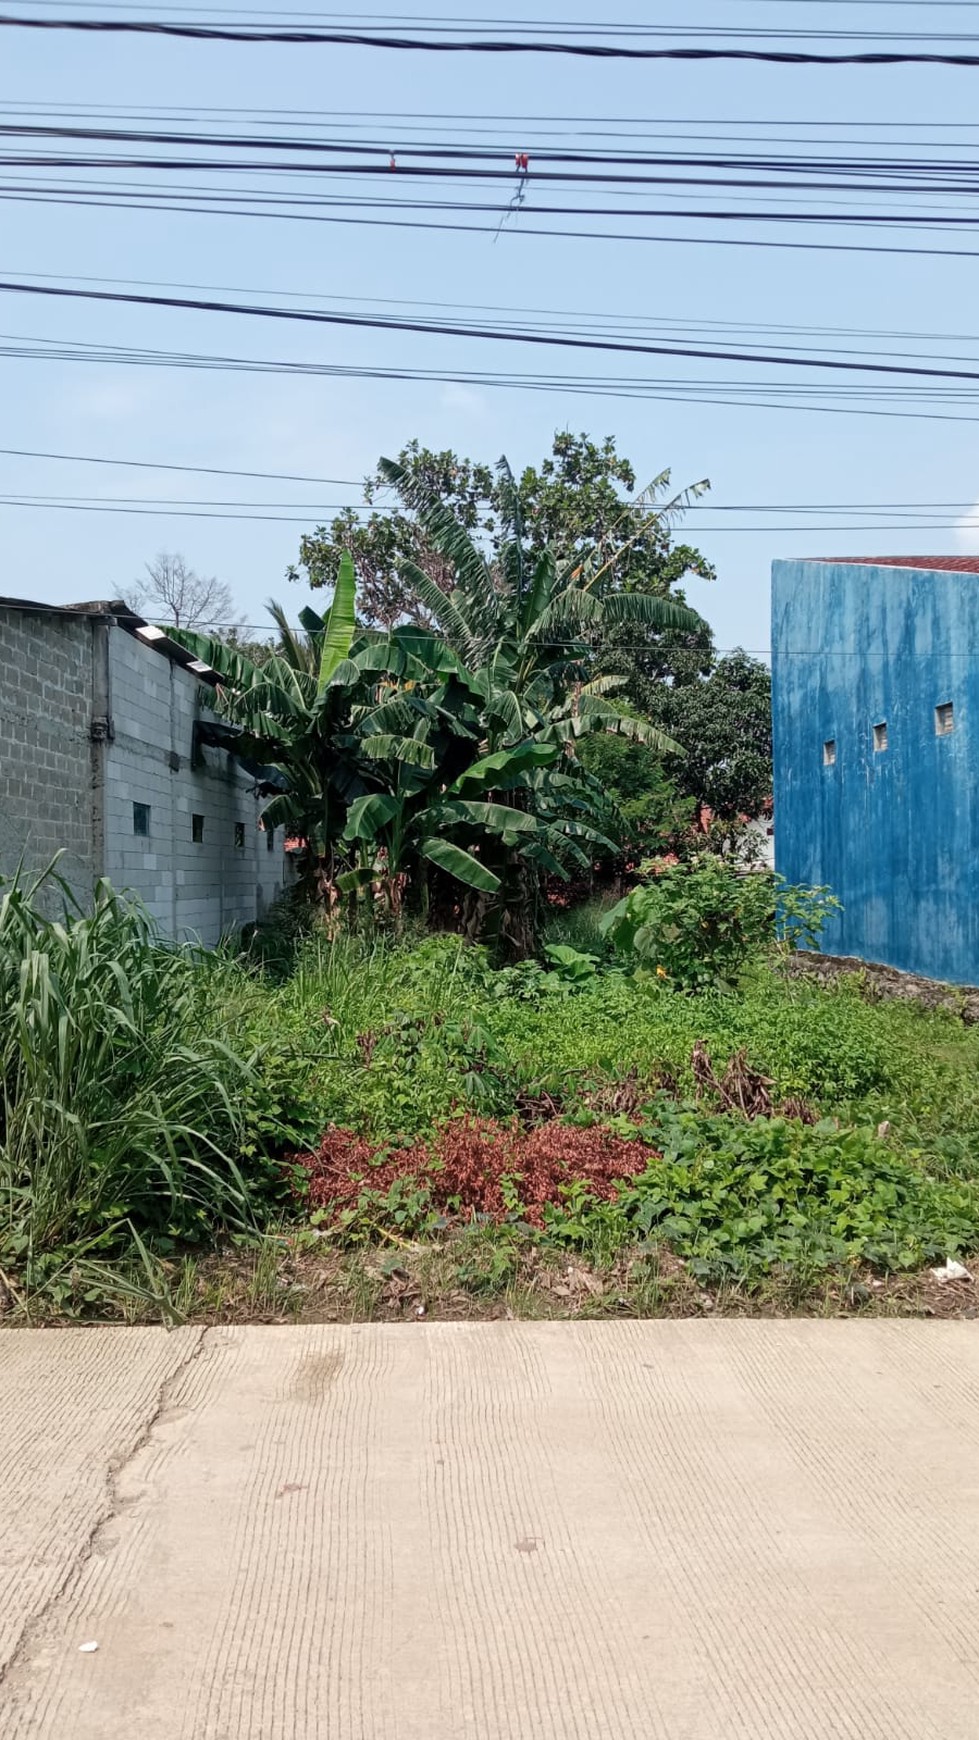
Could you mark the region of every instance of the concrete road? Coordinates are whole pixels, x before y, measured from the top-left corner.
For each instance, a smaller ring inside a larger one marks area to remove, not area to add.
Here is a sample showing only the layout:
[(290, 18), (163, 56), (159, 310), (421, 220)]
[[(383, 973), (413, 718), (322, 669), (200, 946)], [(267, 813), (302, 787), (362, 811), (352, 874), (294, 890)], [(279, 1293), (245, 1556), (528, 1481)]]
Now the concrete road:
[(731, 1321), (140, 1330), (0, 1332), (0, 1731), (7, 1740), (502, 1740), (924, 1740), (979, 1733), (979, 1326), (971, 1323)]

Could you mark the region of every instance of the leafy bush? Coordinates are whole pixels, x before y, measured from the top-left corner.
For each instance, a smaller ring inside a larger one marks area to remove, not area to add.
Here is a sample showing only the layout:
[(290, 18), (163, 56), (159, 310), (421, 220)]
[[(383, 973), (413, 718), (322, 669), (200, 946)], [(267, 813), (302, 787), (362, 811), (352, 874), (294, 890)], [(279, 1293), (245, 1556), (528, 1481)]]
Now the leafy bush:
[(300, 889), (289, 889), (278, 897), (258, 923), (246, 927), (241, 934), (242, 957), (247, 963), (261, 969), (274, 979), (282, 981), (293, 971), (306, 940), (313, 934), (321, 920), (318, 909)]
[(143, 1240), (207, 1237), (216, 1226), (250, 1219), (251, 1194), (236, 1164), (242, 1133), (240, 1102), (252, 1079), (251, 1064), (206, 1032), (209, 1003), (221, 994), (222, 964), (162, 944), (144, 911), (100, 884), (90, 915), (74, 908), (67, 886), (52, 877), (68, 906), (63, 922), (44, 916), (37, 895), (43, 880), (3, 883), (0, 901), (0, 1265), (19, 1273), (28, 1291), (44, 1287), (67, 1298), (75, 1284), (65, 1276), (107, 1256), (140, 1258)]
[(348, 1126), (384, 1142), (419, 1137), (457, 1111), (505, 1117), (526, 1100), (545, 1095), (571, 1107), (595, 1089), (634, 1076), (651, 1094), (657, 1081), (668, 1077), (683, 1096), (695, 1091), (689, 1062), (695, 1042), (703, 1041), (719, 1069), (742, 1047), (752, 1067), (771, 1079), (777, 1103), (798, 1095), (833, 1108), (874, 1094), (877, 1117), (890, 1115), (881, 1097), (918, 1057), (910, 1032), (897, 1053), (884, 1032), (882, 1013), (845, 984), (836, 991), (783, 978), (762, 963), (746, 975), (737, 998), (713, 988), (679, 998), (658, 978), (573, 968), (578, 984), (532, 961), (494, 972), (482, 950), (441, 935), (414, 947), (340, 937), (333, 943), (317, 938), (302, 954), (295, 974), (279, 988), (242, 980), (219, 1011), (229, 1043), (257, 1059), (252, 1084), (244, 1099), (248, 1161), (268, 1147), (310, 1148), (329, 1124)]
[(579, 989), (593, 980), (597, 974), (599, 962), (593, 954), (579, 951), (567, 944), (549, 943), (543, 947), (550, 969), (543, 977), (549, 989)]
[(664, 771), (661, 755), (646, 744), (607, 732), (585, 738), (578, 752), (583, 765), (597, 778), (616, 803), (624, 825), (624, 834), (618, 855), (635, 862), (644, 855), (668, 849), (690, 824), (695, 807), (693, 798), (680, 796), (673, 782)]
[(833, 912), (841, 910), (841, 903), (831, 892), (828, 886), (803, 887), (789, 884), (780, 876), (775, 876), (776, 900), (776, 930), (779, 941), (786, 950), (815, 949), (827, 920)]
[(786, 947), (814, 946), (830, 911), (839, 905), (826, 888), (801, 889), (764, 873), (745, 874), (734, 858), (705, 851), (684, 862), (664, 859), (643, 866), (652, 876), (620, 901), (605, 918), (603, 928), (618, 953), (639, 970), (652, 973), (681, 990), (733, 984), (750, 959), (778, 935)]
[(883, 1270), (907, 1270), (975, 1245), (979, 1232), (979, 1189), (943, 1183), (898, 1156), (868, 1128), (841, 1128), (828, 1119), (812, 1127), (784, 1120), (743, 1121), (665, 1108), (642, 1129), (645, 1142), (661, 1145), (663, 1155), (621, 1195), (618, 1205), (632, 1228), (641, 1235), (666, 1240), (703, 1278), (757, 1281), (780, 1265), (816, 1272), (868, 1263)]
[(550, 912), (545, 929), (546, 943), (557, 943), (569, 945), (579, 951), (593, 954), (596, 958), (611, 959), (612, 948), (604, 933), (604, 920), (616, 903), (614, 894), (606, 894), (566, 908), (556, 907)]

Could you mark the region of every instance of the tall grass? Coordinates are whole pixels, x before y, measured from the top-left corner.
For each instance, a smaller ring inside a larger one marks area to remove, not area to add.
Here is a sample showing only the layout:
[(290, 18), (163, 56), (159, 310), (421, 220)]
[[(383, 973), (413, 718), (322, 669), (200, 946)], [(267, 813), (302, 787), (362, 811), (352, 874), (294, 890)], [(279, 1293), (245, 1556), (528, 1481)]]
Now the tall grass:
[[(210, 1015), (231, 967), (161, 941), (144, 910), (102, 883), (88, 913), (78, 907), (66, 885), (50, 870), (43, 876), (0, 883), (0, 1266), (29, 1294), (60, 1276), (65, 1291), (99, 1259), (148, 1261), (148, 1247), (202, 1235), (217, 1225), (249, 1220), (249, 1193), (236, 1162), (252, 1066), (208, 1030)], [(42, 883), (55, 883), (64, 898), (64, 917), (47, 917), (39, 900)]]
[(617, 902), (618, 896), (611, 892), (597, 895), (584, 904), (566, 909), (557, 909), (549, 914), (545, 927), (544, 942), (570, 945), (582, 953), (591, 953), (601, 957), (612, 952), (601, 928), (602, 920)]

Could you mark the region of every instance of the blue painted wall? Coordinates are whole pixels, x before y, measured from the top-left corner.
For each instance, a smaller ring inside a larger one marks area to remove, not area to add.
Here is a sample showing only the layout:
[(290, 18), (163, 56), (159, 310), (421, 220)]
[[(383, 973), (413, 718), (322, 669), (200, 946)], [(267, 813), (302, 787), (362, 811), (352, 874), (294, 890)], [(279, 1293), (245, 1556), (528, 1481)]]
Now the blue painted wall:
[[(776, 869), (792, 883), (829, 884), (845, 907), (823, 932), (822, 948), (950, 981), (979, 985), (979, 573), (797, 560), (773, 563), (772, 618)], [(947, 736), (936, 735), (935, 707), (951, 701), (955, 728)], [(872, 727), (887, 723), (888, 748), (875, 752)], [(836, 765), (824, 766), (824, 742), (836, 742)]]

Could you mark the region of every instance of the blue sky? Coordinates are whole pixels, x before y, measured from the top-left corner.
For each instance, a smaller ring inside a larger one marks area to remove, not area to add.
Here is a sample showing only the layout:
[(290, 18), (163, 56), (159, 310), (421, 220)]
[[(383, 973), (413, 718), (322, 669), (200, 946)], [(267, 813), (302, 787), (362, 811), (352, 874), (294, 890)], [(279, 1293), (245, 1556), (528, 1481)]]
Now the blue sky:
[[(557, 427), (614, 434), (643, 480), (670, 466), (676, 485), (709, 476), (713, 503), (974, 501), (979, 493), (979, 424), (917, 421), (468, 389), (436, 384), (209, 373), (0, 358), (0, 445), (360, 479), (381, 453), (394, 453), (410, 437), (516, 467), (543, 456)], [(0, 276), (54, 274), (235, 287), (265, 293), (477, 303), (719, 320), (973, 333), (979, 328), (974, 287), (978, 262), (518, 236), (519, 218), (499, 237), (69, 208), (3, 202)], [(642, 117), (971, 122), (979, 70), (602, 63), (416, 55), (339, 48), (189, 44), (6, 31), (0, 44), (0, 95), (7, 103), (253, 106), (265, 108)], [(181, 550), (195, 567), (226, 579), (250, 622), (271, 593), (298, 610), (306, 595), (284, 581), (301, 525), (63, 512), (0, 506), (1, 593), (59, 601), (119, 595), (160, 547)], [(433, 336), (311, 329), (202, 313), (72, 304), (10, 294), (0, 298), (1, 333), (305, 360), (486, 368), (562, 368), (541, 351)], [(717, 585), (691, 584), (690, 597), (714, 624), (719, 644), (767, 648), (769, 562), (787, 554), (959, 552), (964, 532), (699, 531), (692, 520), (685, 531), (718, 566)], [(0, 457), (4, 492), (308, 502), (311, 527), (331, 502), (356, 499), (357, 489), (199, 478)], [(687, 7), (616, 0), (617, 19), (770, 24), (786, 6), (739, 4)], [(902, 23), (964, 29), (963, 15), (933, 5), (899, 14)], [(841, 25), (839, 7), (793, 7), (793, 22)], [(590, 9), (535, 0), (534, 16), (587, 20)], [(895, 9), (851, 7), (845, 23), (895, 24)], [(675, 363), (656, 372), (718, 377), (720, 366)], [(485, 16), (491, 7), (454, 0), (453, 15)], [(616, 359), (596, 359), (596, 372), (622, 367)]]

